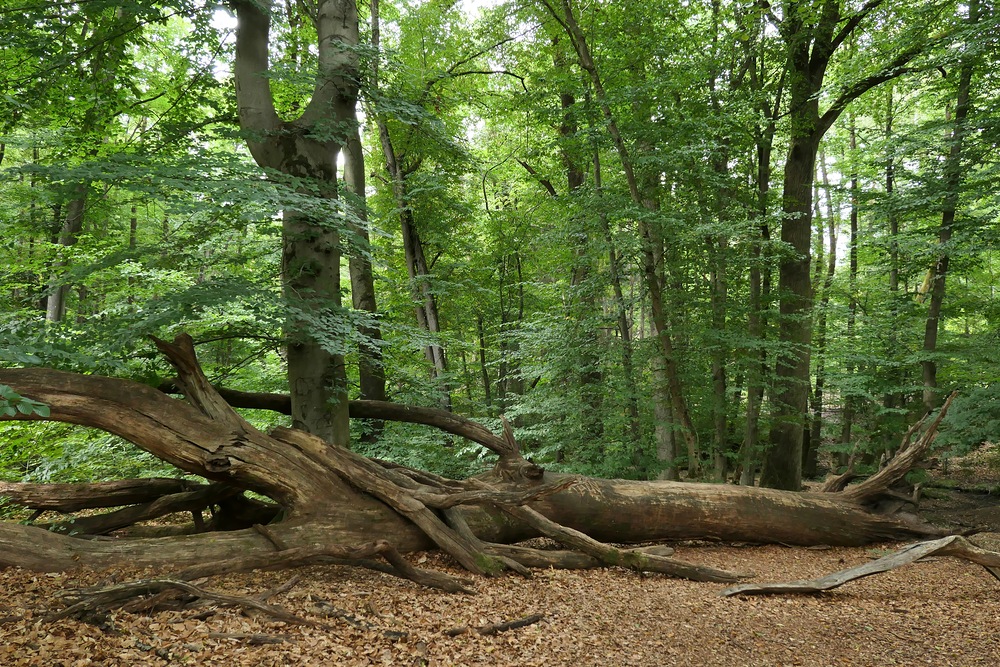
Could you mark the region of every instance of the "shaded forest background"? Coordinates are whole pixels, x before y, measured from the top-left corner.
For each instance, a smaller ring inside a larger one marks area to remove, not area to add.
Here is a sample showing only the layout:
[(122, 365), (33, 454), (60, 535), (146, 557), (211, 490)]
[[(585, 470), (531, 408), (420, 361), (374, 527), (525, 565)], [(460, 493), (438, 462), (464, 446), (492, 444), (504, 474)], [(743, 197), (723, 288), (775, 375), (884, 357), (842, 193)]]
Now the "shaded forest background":
[[(960, 392), (937, 441), (942, 456), (968, 452), (1000, 431), (998, 260), (998, 48), (995, 12), (989, 3), (788, 0), (784, 3), (515, 1), (482, 7), (451, 2), (377, 2), (357, 6), (361, 34), (342, 43), (359, 96), (354, 115), (320, 117), (309, 132), (341, 146), (333, 195), (309, 178), (258, 167), (247, 148), (253, 132), (241, 130), (233, 80), (235, 20), (229, 8), (201, 3), (25, 2), (0, 3), (0, 189), (0, 362), (127, 377), (158, 385), (171, 371), (147, 337), (189, 332), (211, 381), (248, 392), (287, 392), (288, 344), (303, 335), (345, 364), (341, 395), (452, 409), (499, 430), (501, 414), (509, 419), (525, 454), (547, 468), (607, 477), (724, 480), (791, 488), (831, 466), (873, 467), (909, 426), (955, 389)], [(38, 482), (166, 473), (161, 463), (107, 434), (48, 422), (0, 425), (0, 477)], [(313, 95), (318, 67), (313, 2), (261, 3), (271, 19), (269, 86), (281, 119), (299, 118)], [(413, 425), (354, 421), (351, 446), (365, 454), (459, 478), (486, 469), (481, 447)], [(304, 306), (282, 268), (282, 215), (291, 209), (337, 234), (342, 293)], [(0, 386), (0, 411), (45, 410)], [(264, 411), (244, 412), (257, 427), (287, 424), (287, 417)]]

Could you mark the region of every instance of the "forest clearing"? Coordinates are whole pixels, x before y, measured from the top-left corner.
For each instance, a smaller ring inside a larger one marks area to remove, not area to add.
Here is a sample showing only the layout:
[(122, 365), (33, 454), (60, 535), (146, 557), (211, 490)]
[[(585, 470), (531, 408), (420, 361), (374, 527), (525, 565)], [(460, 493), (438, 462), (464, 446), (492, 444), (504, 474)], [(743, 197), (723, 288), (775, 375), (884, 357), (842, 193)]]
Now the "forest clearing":
[(1000, 459), (1000, 186), (1000, 17), (990, 0), (643, 0), (227, 0), (220, 2), (0, 0), (0, 496), (0, 664), (166, 664), (997, 665)]

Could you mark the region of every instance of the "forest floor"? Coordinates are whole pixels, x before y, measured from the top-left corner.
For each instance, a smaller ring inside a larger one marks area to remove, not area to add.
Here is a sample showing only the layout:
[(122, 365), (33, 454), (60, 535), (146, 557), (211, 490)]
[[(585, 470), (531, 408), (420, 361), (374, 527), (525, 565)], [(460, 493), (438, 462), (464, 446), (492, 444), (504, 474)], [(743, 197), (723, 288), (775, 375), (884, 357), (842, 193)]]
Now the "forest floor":
[[(290, 589), (268, 600), (298, 615), (326, 624), (326, 628), (295, 626), (231, 608), (149, 614), (113, 613), (101, 627), (71, 619), (43, 625), (38, 618), (67, 589), (154, 576), (159, 573), (124, 570), (41, 575), (13, 568), (0, 573), (0, 665), (82, 666), (87, 665), (395, 665), (694, 666), (857, 665), (997, 666), (1000, 662), (1000, 583), (979, 566), (950, 558), (934, 558), (887, 573), (852, 582), (831, 592), (809, 596), (718, 597), (724, 585), (686, 582), (614, 569), (586, 571), (538, 571), (530, 581), (514, 575), (475, 580), (476, 595), (457, 595), (422, 589), (408, 582), (367, 570), (331, 566), (213, 578), (203, 588), (249, 597), (294, 581)], [(752, 574), (757, 582), (812, 578), (866, 562), (901, 545), (885, 544), (863, 548), (808, 548), (685, 542), (676, 544), (676, 558)], [(1000, 549), (1000, 498), (986, 493), (931, 488), (922, 505), (925, 516), (989, 530), (972, 539), (987, 548)], [(1000, 484), (1000, 475), (974, 456), (948, 470), (949, 485), (981, 489)], [(447, 631), (506, 622), (541, 614), (538, 622), (492, 636), (469, 631), (452, 637)], [(444, 556), (432, 553), (413, 555), (422, 565), (460, 573)]]

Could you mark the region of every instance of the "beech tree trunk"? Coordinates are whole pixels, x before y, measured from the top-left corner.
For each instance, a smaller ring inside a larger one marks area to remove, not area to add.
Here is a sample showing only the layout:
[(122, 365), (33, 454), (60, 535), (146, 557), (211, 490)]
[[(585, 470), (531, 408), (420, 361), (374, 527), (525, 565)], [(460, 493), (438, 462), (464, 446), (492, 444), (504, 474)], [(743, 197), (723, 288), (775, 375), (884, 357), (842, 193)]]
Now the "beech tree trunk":
[[(697, 435), (687, 406), (673, 341), (673, 335), (667, 319), (661, 279), (657, 269), (661, 259), (656, 251), (662, 244), (658, 231), (648, 224), (644, 216), (640, 216), (638, 222), (642, 243), (643, 277), (649, 296), (655, 332), (661, 350), (673, 415), (681, 425), (680, 435), (684, 438), (688, 452), (688, 477), (697, 477), (701, 474)], [(588, 75), (607, 127), (624, 171), (631, 199), (636, 206), (650, 210), (658, 210), (659, 203), (655, 196), (655, 190), (648, 187), (654, 179), (650, 178), (647, 183), (641, 185), (635, 170), (633, 159), (619, 128), (608, 99), (599, 70), (592, 56), (585, 35), (577, 22), (569, 0), (562, 0), (560, 9), (546, 2), (546, 8), (564, 28), (578, 56), (578, 64)]]
[[(949, 139), (950, 146), (944, 165), (944, 199), (938, 241), (938, 254), (932, 271), (930, 283), (930, 301), (926, 318), (923, 345), (922, 375), (923, 387), (922, 401), (926, 412), (932, 411), (938, 405), (936, 352), (950, 260), (949, 244), (953, 234), (960, 196), (964, 137), (967, 130), (965, 126), (970, 108), (970, 96), (973, 66), (969, 58), (964, 58), (960, 69), (953, 126)], [(974, 24), (978, 19), (978, 2), (974, 1), (970, 4), (969, 23)]]
[[(58, 245), (67, 248), (75, 245), (78, 236), (82, 230), (89, 183), (87, 180), (77, 184), (74, 188), (74, 197), (67, 204), (65, 208), (66, 212), (57, 240)], [(66, 306), (66, 298), (69, 293), (70, 286), (63, 283), (60, 272), (64, 270), (67, 264), (65, 260), (61, 259), (55, 262), (49, 285), (49, 293), (46, 300), (46, 312), (45, 319), (50, 322), (61, 322), (65, 314)]]
[[(421, 166), (422, 156), (411, 160), (396, 150), (385, 114), (378, 106), (381, 101), (377, 100), (373, 112), (385, 161), (385, 166), (391, 180), (392, 191), (399, 218), (404, 252), (417, 324), (419, 328), (436, 338), (440, 336), (441, 330), (437, 299), (432, 287), (432, 276), (425, 256), (423, 244), (411, 206), (408, 179)], [(448, 371), (447, 360), (444, 349), (438, 342), (432, 342), (424, 346), (424, 354), (429, 366), (431, 377), (439, 383), (442, 394), (442, 406), (448, 410), (451, 406), (451, 394), (445, 377)], [(380, 83), (379, 52), (381, 48), (380, 4), (378, 0), (373, 0), (371, 4), (371, 44), (375, 54), (372, 67), (371, 86), (375, 96), (379, 95)]]
[[(305, 182), (310, 194), (324, 198), (337, 199), (337, 156), (348, 141), (347, 132), (331, 133), (329, 129), (331, 117), (342, 122), (354, 117), (357, 94), (357, 55), (358, 33), (357, 10), (352, 0), (323, 0), (308, 10), (317, 34), (318, 66), (313, 94), (300, 117), (287, 122), (278, 116), (269, 85), (270, 2), (258, 3), (245, 0), (230, 0), (238, 18), (236, 36), (234, 71), (240, 124), (251, 153), (258, 165)], [(283, 210), (282, 268), (284, 293), (291, 307), (286, 325), (288, 377), (293, 407), (293, 424), (330, 441), (345, 445), (350, 441), (346, 401), (347, 382), (343, 356), (329, 349), (320, 336), (313, 336), (317, 321), (333, 317), (340, 306), (340, 226), (335, 221), (314, 219), (299, 211)]]
[[(929, 445), (948, 404), (916, 443), (904, 442), (898, 460), (870, 480), (840, 493), (799, 493), (721, 485), (588, 479), (548, 473), (521, 457), (508, 425), (502, 437), (447, 411), (364, 401), (352, 403), (359, 417), (423, 421), (476, 440), (499, 455), (495, 469), (485, 476), (459, 481), (363, 457), (338, 444), (326, 442), (302, 430), (279, 428), (265, 435), (241, 418), (201, 373), (190, 337), (180, 336), (172, 343), (156, 342), (178, 370), (177, 387), (187, 400), (174, 399), (157, 389), (125, 380), (42, 369), (2, 369), (0, 380), (23, 396), (49, 405), (50, 419), (98, 428), (122, 437), (185, 471), (240, 492), (249, 489), (272, 499), (271, 514), (253, 513), (238, 530), (156, 538), (80, 539), (28, 525), (0, 524), (0, 564), (52, 571), (81, 566), (102, 567), (121, 563), (168, 568), (198, 566), (200, 572), (275, 565), (284, 556), (298, 563), (308, 556), (330, 558), (330, 554), (404, 552), (438, 546), (471, 572), (487, 575), (508, 567), (523, 572), (525, 566), (587, 567), (610, 563), (699, 580), (734, 581), (735, 573), (683, 563), (664, 556), (662, 550), (616, 548), (601, 542), (632, 543), (683, 537), (794, 544), (856, 545), (878, 540), (942, 534), (908, 516), (882, 516), (867, 508), (903, 476)], [(213, 504), (220, 498), (213, 487), (161, 484), (163, 497), (187, 512), (200, 492)], [(39, 489), (5, 486), (0, 492), (33, 507), (67, 507), (67, 489), (57, 489), (54, 504), (39, 499)], [(539, 551), (507, 544), (544, 534), (565, 544), (572, 551)], [(149, 501), (152, 494), (136, 494), (133, 485), (123, 484), (107, 489), (116, 502)], [(77, 506), (103, 505), (91, 486), (82, 491)], [(233, 392), (229, 398), (246, 402), (258, 395)], [(40, 420), (40, 416), (19, 414), (2, 420)], [(291, 407), (288, 397), (278, 397), (271, 407)], [(149, 508), (135, 511), (134, 517), (156, 514)], [(458, 584), (451, 580), (441, 586), (451, 590)]]
[(927, 47), (918, 40), (887, 61), (875, 64), (871, 74), (847, 86), (821, 114), (820, 99), (827, 69), (835, 52), (851, 39), (856, 29), (882, 2), (867, 2), (856, 12), (840, 0), (826, 0), (816, 8), (801, 0), (788, 0), (783, 6), (782, 18), (777, 27), (787, 48), (790, 130), (789, 152), (785, 163), (782, 208), (781, 239), (793, 252), (786, 254), (779, 267), (780, 318), (778, 339), (784, 350), (777, 355), (775, 367), (776, 386), (773, 395), (774, 411), (769, 445), (761, 475), (761, 484), (775, 488), (795, 490), (801, 488), (803, 431), (808, 403), (813, 298), (810, 279), (810, 248), (812, 193), (815, 163), (819, 145), (826, 132), (852, 102), (866, 92), (907, 72), (907, 64)]

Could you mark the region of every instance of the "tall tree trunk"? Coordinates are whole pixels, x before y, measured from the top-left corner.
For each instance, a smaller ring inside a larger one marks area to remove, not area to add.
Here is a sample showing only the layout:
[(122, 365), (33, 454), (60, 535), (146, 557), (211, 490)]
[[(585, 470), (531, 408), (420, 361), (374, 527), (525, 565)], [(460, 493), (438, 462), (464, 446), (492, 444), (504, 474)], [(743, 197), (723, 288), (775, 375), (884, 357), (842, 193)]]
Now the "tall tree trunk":
[[(407, 179), (420, 165), (420, 159), (409, 165), (403, 165), (404, 158), (396, 152), (385, 117), (378, 108), (374, 114), (387, 170), (392, 183), (392, 191), (399, 218), (405, 258), (414, 302), (414, 310), (418, 326), (433, 336), (440, 334), (437, 300), (430, 283), (431, 276), (420, 237), (409, 201)], [(379, 0), (371, 0), (371, 40), (376, 56), (373, 67), (372, 88), (378, 94), (380, 83), (378, 62), (381, 45), (380, 6)], [(424, 346), (424, 354), (429, 364), (431, 376), (435, 380), (443, 378), (447, 371), (447, 363), (444, 349), (436, 342)], [(451, 399), (448, 387), (442, 384), (442, 405), (446, 410), (451, 408)]]
[(894, 199), (895, 185), (895, 164), (894, 153), (896, 149), (893, 132), (894, 114), (895, 116), (893, 85), (888, 85), (887, 92), (885, 126), (886, 160), (884, 177), (889, 243), (889, 296), (891, 304), (891, 319), (888, 338), (888, 348), (890, 357), (894, 363), (890, 367), (888, 378), (889, 389), (883, 395), (883, 406), (888, 410), (900, 408), (904, 405), (903, 394), (900, 389), (904, 379), (896, 366), (901, 360), (896, 352), (899, 346), (897, 330), (900, 324), (899, 262), (899, 217)]
[(485, 404), (488, 408), (492, 406), (491, 383), (487, 363), (484, 320), (481, 313), (477, 311), (476, 321), (478, 344), (478, 356), (480, 367), (480, 371), (484, 392)]
[[(371, 247), (367, 223), (365, 162), (356, 111), (350, 118), (344, 119), (349, 125), (345, 154), (344, 177), (346, 187), (357, 203), (354, 212), (359, 220), (351, 224), (351, 232), (354, 236), (353, 243), (356, 247), (349, 260), (352, 302), (354, 308), (374, 316), (378, 313), (372, 265), (370, 257)], [(382, 338), (380, 326), (373, 318), (370, 323), (360, 327), (360, 332), (366, 339), (359, 348), (359, 373), (360, 395), (363, 400), (386, 400), (385, 377), (381, 347)]]
[[(592, 220), (586, 212), (570, 203), (574, 211), (569, 217), (568, 235), (574, 247), (574, 259), (571, 267), (570, 286), (571, 291), (568, 298), (569, 319), (579, 330), (574, 344), (580, 352), (575, 364), (579, 371), (574, 381), (580, 388), (580, 412), (574, 417), (582, 427), (584, 438), (596, 443), (604, 437), (603, 397), (605, 393), (600, 355), (597, 350), (598, 336), (595, 319), (601, 312), (593, 282), (594, 264), (590, 250)], [(561, 115), (559, 124), (560, 152), (565, 170), (568, 197), (578, 196), (586, 180), (581, 151), (574, 148), (574, 143), (582, 143), (577, 135), (579, 128), (576, 118), (576, 97), (572, 92), (564, 91), (559, 94)], [(553, 40), (553, 63), (555, 70), (561, 74), (568, 69), (561, 41), (557, 35)], [(559, 194), (549, 182), (547, 189), (554, 197)]]
[[(277, 116), (268, 81), (270, 16), (271, 2), (260, 4), (246, 0), (231, 0), (237, 14), (235, 77), (240, 120), (250, 151), (259, 165), (295, 178), (309, 179), (321, 189), (323, 197), (338, 197), (336, 165), (339, 152), (347, 142), (346, 132), (328, 139), (329, 131), (315, 132), (318, 126), (328, 127), (331, 110), (335, 118), (351, 118), (357, 101), (357, 73), (358, 17), (354, 0), (322, 0), (310, 10), (318, 41), (318, 68), (313, 96), (299, 118), (285, 122)], [(283, 239), (282, 268), (285, 299), (293, 306), (286, 322), (288, 378), (292, 401), (292, 424), (328, 441), (344, 446), (349, 444), (346, 373), (343, 356), (330, 351), (317, 334), (315, 320), (335, 317), (340, 305), (340, 236), (335, 227), (291, 209), (283, 212)]]
[(725, 343), (726, 315), (728, 293), (726, 257), (728, 250), (728, 240), (725, 236), (708, 240), (712, 267), (710, 271), (710, 295), (713, 333), (718, 337), (711, 352), (713, 441), (712, 450), (715, 480), (720, 482), (725, 480), (728, 467), (729, 434), (728, 427), (729, 403), (726, 366), (730, 353), (729, 346)]
[(780, 349), (775, 366), (776, 386), (771, 400), (774, 405), (769, 447), (765, 457), (761, 483), (776, 488), (798, 490), (801, 486), (803, 432), (808, 404), (813, 295), (810, 280), (811, 204), (815, 162), (820, 142), (825, 133), (854, 100), (869, 90), (906, 72), (906, 65), (927, 47), (918, 39), (868, 75), (843, 89), (821, 115), (819, 107), (826, 71), (832, 56), (852, 35), (868, 15), (882, 4), (881, 0), (870, 2), (844, 16), (841, 0), (825, 0), (817, 7), (804, 0), (785, 0), (778, 29), (786, 45), (789, 77), (789, 149), (784, 170), (781, 240), (791, 248), (779, 266), (780, 317), (779, 330)]
[[(580, 370), (578, 378), (582, 397), (580, 420), (585, 437), (593, 441), (600, 441), (604, 435), (604, 376), (601, 366), (601, 357), (597, 349), (598, 341), (598, 332), (595, 320), (601, 313), (593, 281), (594, 268), (590, 250), (590, 228), (593, 223), (583, 214), (575, 216), (570, 233), (576, 239), (575, 259), (571, 281), (571, 317), (576, 326), (582, 326), (577, 343), (582, 351), (577, 362)], [(584, 171), (568, 152), (563, 150), (569, 194), (578, 193), (584, 183)], [(575, 135), (577, 131), (576, 123), (570, 119), (570, 107), (574, 104), (573, 95), (563, 94), (561, 98), (564, 113), (560, 131), (565, 136)], [(641, 443), (636, 442), (634, 446), (639, 447)]]
[[(87, 103), (82, 121), (75, 131), (79, 133), (77, 139), (89, 147), (86, 151), (86, 157), (93, 160), (98, 154), (97, 144), (105, 140), (105, 129), (120, 110), (114, 107), (116, 99), (115, 88), (121, 83), (116, 80), (121, 63), (130, 47), (125, 37), (137, 28), (135, 14), (129, 6), (123, 6), (106, 19), (96, 19), (91, 27), (93, 46), (87, 49), (88, 58), (79, 58), (76, 74), (85, 82)], [(82, 228), (91, 180), (83, 178), (73, 186), (63, 207), (65, 214), (57, 240), (61, 250), (74, 245)], [(60, 274), (67, 264), (64, 259), (57, 259), (49, 285), (49, 292), (46, 304), (46, 320), (50, 322), (62, 322), (66, 311), (66, 302), (71, 286), (63, 283)]]
[[(673, 414), (682, 426), (682, 436), (685, 440), (689, 453), (689, 474), (693, 476), (700, 475), (697, 436), (685, 399), (671, 331), (668, 325), (664, 304), (663, 291), (657, 269), (658, 262), (655, 253), (655, 233), (643, 216), (638, 221), (642, 240), (643, 274), (646, 288), (649, 294), (653, 321), (657, 339), (660, 345), (667, 377)], [(631, 156), (612, 111), (597, 67), (592, 57), (584, 35), (576, 20), (569, 0), (561, 0), (562, 11), (557, 11), (555, 7), (546, 2), (547, 9), (564, 27), (577, 53), (579, 64), (589, 76), (599, 105), (605, 118), (606, 126), (622, 165), (631, 198), (636, 207), (648, 208), (648, 201), (641, 192)]]
[[(858, 282), (859, 260), (858, 254), (859, 228), (859, 182), (856, 170), (852, 170), (850, 181), (850, 235), (848, 248), (849, 262), (848, 287), (848, 312), (846, 334), (849, 347), (851, 347), (855, 337), (858, 305)], [(850, 457), (847, 450), (851, 447), (853, 424), (855, 417), (857, 398), (849, 393), (843, 400), (840, 441), (842, 448), (838, 463), (846, 466)], [(849, 127), (851, 161), (853, 165), (857, 147), (856, 126), (852, 115)], [(850, 357), (846, 365), (846, 370), (849, 375), (855, 371), (855, 363)]]
[[(622, 371), (625, 378), (630, 425), (630, 435), (634, 443), (642, 443), (644, 438), (640, 419), (636, 386), (638, 379), (635, 373), (632, 334), (622, 284), (622, 270), (620, 258), (617, 252), (607, 215), (602, 208), (599, 217), (603, 234), (608, 247), (608, 258), (614, 297), (615, 310), (617, 318), (617, 328), (621, 339)], [(595, 145), (593, 153), (593, 165), (595, 192), (599, 197), (603, 195), (603, 179), (599, 148)], [(669, 449), (673, 453), (673, 434), (671, 429)], [(676, 479), (676, 466), (672, 463), (675, 475), (669, 479)], [(671, 461), (675, 458), (671, 453)]]
[(765, 342), (767, 329), (767, 314), (771, 283), (771, 269), (765, 249), (770, 243), (770, 228), (768, 222), (773, 143), (785, 85), (786, 68), (782, 68), (775, 89), (773, 102), (764, 95), (768, 59), (764, 51), (766, 24), (762, 16), (754, 34), (758, 44), (758, 50), (748, 66), (752, 89), (760, 98), (758, 109), (765, 122), (755, 129), (756, 168), (755, 175), (756, 200), (750, 214), (753, 227), (749, 276), (748, 331), (751, 342), (748, 353), (746, 427), (739, 453), (740, 484), (751, 486), (755, 483), (757, 466), (761, 459), (760, 442), (760, 418), (769, 363)]
[[(779, 267), (780, 318), (779, 325), (779, 339), (785, 346), (778, 354), (775, 368), (776, 386), (769, 448), (765, 456), (761, 479), (761, 485), (782, 489), (797, 490), (801, 487), (801, 469), (804, 419), (808, 402), (811, 330), (812, 290), (810, 275), (810, 260), (812, 176), (820, 137), (810, 134), (803, 136), (793, 136), (784, 171), (783, 214), (781, 240), (791, 248), (790, 256), (783, 259)], [(812, 104), (793, 84), (791, 107), (796, 109), (796, 104)]]
[[(831, 291), (836, 269), (837, 253), (837, 216), (828, 175), (825, 156), (820, 156), (819, 164), (827, 207), (826, 215), (827, 241), (825, 274), (822, 281), (820, 303), (818, 309), (815, 346), (816, 361), (815, 372), (816, 379), (813, 393), (811, 429), (808, 448), (804, 448), (803, 475), (810, 478), (816, 475), (819, 449), (822, 437), (824, 408), (824, 392), (826, 380), (826, 350), (828, 311)], [(822, 245), (822, 228), (819, 228), (820, 241)]]
[[(359, 125), (354, 111), (350, 118), (341, 120), (349, 125), (345, 149), (344, 176), (345, 185), (354, 200), (354, 214), (358, 219), (349, 223), (353, 249), (349, 258), (349, 272), (353, 308), (369, 315), (369, 320), (358, 327), (362, 338), (358, 351), (358, 363), (360, 399), (386, 401), (386, 380), (382, 357), (382, 334), (377, 319), (377, 306), (371, 257), (371, 248), (367, 219), (365, 163)], [(380, 438), (383, 428), (383, 422), (377, 420), (367, 422), (361, 434), (361, 441), (372, 443)]]
[(662, 358), (653, 359), (653, 398), (654, 434), (656, 443), (657, 459), (663, 467), (659, 475), (660, 479), (676, 481), (680, 479), (678, 462), (679, 454), (675, 435), (674, 420), (669, 393), (669, 384)]
[[(724, 482), (730, 463), (729, 407), (732, 401), (728, 395), (727, 363), (731, 355), (727, 332), (729, 231), (720, 231), (705, 238), (710, 269), (709, 284), (712, 333), (715, 340), (711, 343), (712, 402), (711, 407), (713, 430), (711, 453), (714, 465), (714, 480)], [(712, 170), (718, 182), (714, 184), (714, 199), (710, 206), (716, 217), (716, 224), (720, 229), (731, 219), (730, 210), (733, 199), (730, 168), (730, 140), (725, 134), (713, 137), (715, 143)], [(721, 0), (712, 0), (712, 37), (711, 48), (714, 58), (719, 58), (719, 37), (722, 29)], [(719, 73), (713, 70), (709, 75), (708, 82), (712, 112), (722, 126), (722, 103), (718, 83)], [(742, 85), (743, 75), (735, 75), (729, 82), (730, 89), (736, 90)], [(753, 62), (752, 55), (747, 63)]]
[[(950, 147), (944, 163), (944, 198), (941, 223), (938, 238), (939, 253), (933, 271), (930, 293), (931, 297), (926, 319), (922, 353), (923, 406), (926, 412), (932, 412), (938, 405), (936, 352), (950, 256), (948, 245), (953, 235), (956, 213), (959, 205), (962, 180), (963, 145), (966, 132), (966, 123), (970, 107), (970, 95), (973, 66), (967, 56), (960, 66), (953, 126), (949, 140)], [(969, 7), (969, 22), (974, 24), (978, 18), (979, 0), (972, 0)]]

